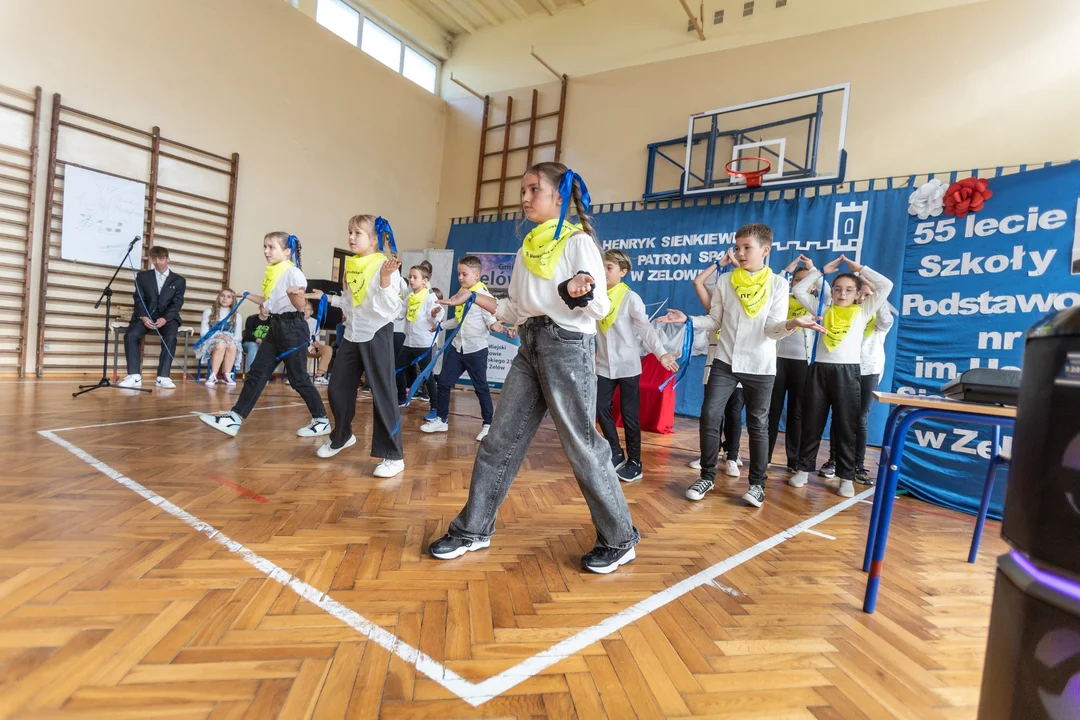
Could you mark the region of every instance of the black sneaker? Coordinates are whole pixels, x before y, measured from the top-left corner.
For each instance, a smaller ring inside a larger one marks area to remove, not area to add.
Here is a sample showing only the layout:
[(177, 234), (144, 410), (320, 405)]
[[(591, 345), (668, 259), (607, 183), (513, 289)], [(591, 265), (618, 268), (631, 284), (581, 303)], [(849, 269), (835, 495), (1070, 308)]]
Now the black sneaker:
[(626, 461), (622, 467), (618, 469), (616, 473), (621, 482), (631, 482), (642, 479), (643, 475), (642, 466), (640, 462), (634, 460)]
[(612, 463), (616, 471), (617, 471), (624, 467), (627, 461), (626, 457), (621, 450), (616, 454), (612, 454)]
[(833, 478), (835, 475), (835, 464), (831, 459), (825, 463), (818, 472), (818, 477), (829, 478)]
[(856, 470), (855, 477), (855, 481), (861, 484), (874, 486), (874, 480), (869, 471), (865, 468), (860, 468)]
[(751, 485), (747, 493), (743, 495), (743, 500), (756, 507), (762, 507), (765, 498), (764, 487), (760, 485)]
[(487, 548), (490, 544), (490, 539), (471, 540), (453, 537), (448, 534), (429, 545), (429, 553), (437, 559), (446, 560), (457, 558), (467, 553)]
[(714, 482), (710, 479), (700, 478), (685, 491), (685, 495), (689, 500), (698, 501), (702, 500), (707, 492), (714, 488)]
[(600, 574), (609, 574), (622, 565), (632, 562), (636, 556), (634, 548), (621, 549), (606, 547), (597, 547), (582, 556), (581, 563), (583, 568), (592, 572)]

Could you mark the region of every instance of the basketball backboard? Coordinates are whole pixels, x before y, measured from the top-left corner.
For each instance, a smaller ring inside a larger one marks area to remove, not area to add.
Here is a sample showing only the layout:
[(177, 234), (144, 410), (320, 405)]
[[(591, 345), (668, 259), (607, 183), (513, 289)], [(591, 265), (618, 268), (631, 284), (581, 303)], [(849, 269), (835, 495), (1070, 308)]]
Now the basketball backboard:
[(844, 180), (846, 162), (845, 141), (850, 84), (843, 84), (694, 114), (690, 116), (686, 144), (685, 170), (682, 174), (682, 195), (687, 196), (747, 191), (746, 179), (728, 175), (724, 167), (732, 161), (744, 160), (744, 169), (764, 168), (764, 164), (744, 159), (763, 158), (769, 162), (770, 169), (762, 178), (761, 190), (766, 190), (839, 183)]

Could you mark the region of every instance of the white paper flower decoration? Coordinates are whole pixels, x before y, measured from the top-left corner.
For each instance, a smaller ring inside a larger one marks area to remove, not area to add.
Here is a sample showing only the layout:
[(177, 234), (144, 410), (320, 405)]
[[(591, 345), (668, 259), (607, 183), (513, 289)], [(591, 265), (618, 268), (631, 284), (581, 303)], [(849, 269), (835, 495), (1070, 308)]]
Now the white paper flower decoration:
[(942, 214), (944, 207), (943, 201), (947, 188), (938, 179), (933, 179), (921, 186), (910, 195), (908, 213), (925, 220), (930, 217), (936, 217)]

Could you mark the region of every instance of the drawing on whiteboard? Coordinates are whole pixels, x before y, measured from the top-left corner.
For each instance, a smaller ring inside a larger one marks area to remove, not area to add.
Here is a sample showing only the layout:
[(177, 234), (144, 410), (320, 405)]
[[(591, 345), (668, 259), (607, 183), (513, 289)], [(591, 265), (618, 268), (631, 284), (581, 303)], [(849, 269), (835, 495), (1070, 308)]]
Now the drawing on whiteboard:
[(65, 171), (63, 218), (61, 241), (61, 254), (64, 259), (103, 264), (118, 264), (123, 257), (130, 239), (140, 233), (143, 226), (146, 188), (144, 184), (68, 165)]

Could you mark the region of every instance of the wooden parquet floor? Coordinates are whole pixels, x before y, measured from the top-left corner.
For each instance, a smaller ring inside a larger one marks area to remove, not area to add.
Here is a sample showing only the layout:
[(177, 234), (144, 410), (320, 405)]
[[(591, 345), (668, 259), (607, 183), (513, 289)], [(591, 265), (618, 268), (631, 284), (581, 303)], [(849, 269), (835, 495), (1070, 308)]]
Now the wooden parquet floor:
[[(450, 433), (428, 436), (418, 432), (423, 409), (410, 409), (403, 424), (407, 470), (389, 482), (371, 477), (376, 462), (363, 449), (369, 436), (370, 400), (360, 400), (356, 446), (327, 461), (313, 455), (321, 440), (295, 437), (307, 414), (288, 387), (272, 384), (235, 441), (202, 426), (190, 411), (227, 408), (232, 398), (190, 383), (145, 397), (104, 389), (73, 401), (76, 382), (0, 382), (0, 426), (8, 440), (0, 449), (0, 718), (578, 718), (582, 720), (676, 717), (789, 719), (973, 718), (976, 712), (993, 580), (993, 559), (1006, 548), (990, 522), (977, 565), (966, 564), (971, 518), (904, 498), (898, 500), (878, 610), (872, 617), (860, 612), (865, 576), (860, 569), (870, 504), (840, 499), (817, 482), (797, 491), (772, 472), (766, 506), (756, 511), (740, 502), (747, 478), (720, 478), (717, 489), (699, 504), (684, 500), (697, 424), (680, 421), (673, 436), (645, 435), (645, 480), (623, 487), (643, 538), (637, 560), (609, 577), (582, 573), (577, 560), (593, 543), (592, 523), (552, 427), (543, 427), (504, 506), (491, 549), (442, 564), (422, 552), (464, 503), (479, 422), (472, 393), (455, 393)], [(807, 520), (812, 532), (788, 531)]]

